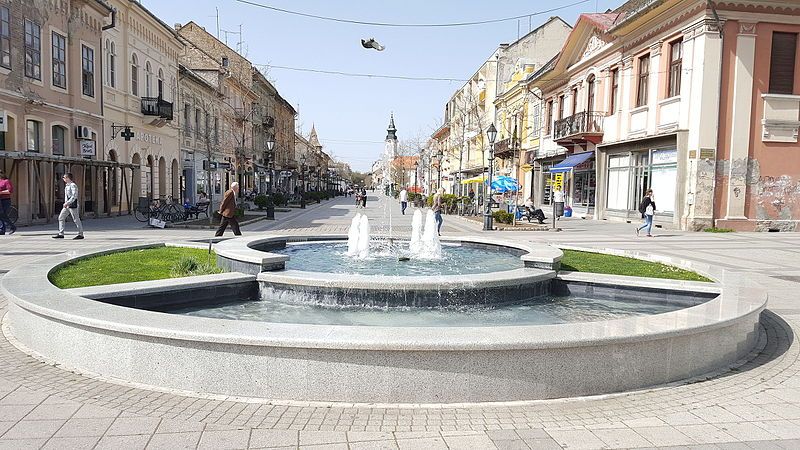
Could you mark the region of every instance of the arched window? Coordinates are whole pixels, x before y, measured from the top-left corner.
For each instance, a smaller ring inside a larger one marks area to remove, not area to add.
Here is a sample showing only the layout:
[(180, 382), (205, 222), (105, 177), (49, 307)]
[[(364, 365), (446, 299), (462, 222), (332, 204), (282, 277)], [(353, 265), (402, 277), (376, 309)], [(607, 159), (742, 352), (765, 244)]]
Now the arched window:
[(145, 97), (152, 97), (152, 69), (151, 64), (147, 60), (145, 68)]
[(116, 87), (116, 55), (115, 44), (112, 40), (108, 49), (108, 57), (107, 61), (108, 69), (108, 83), (110, 87)]
[(160, 67), (158, 70), (157, 87), (157, 93), (159, 98), (163, 98), (164, 90), (164, 76), (163, 71)]
[(586, 111), (589, 113), (594, 112), (595, 108), (595, 84), (596, 80), (594, 75), (590, 75), (587, 80), (587, 107)]
[(137, 56), (134, 52), (131, 59), (131, 91), (132, 95), (137, 96), (139, 95), (139, 81), (138, 83), (139, 78), (139, 74), (138, 69), (139, 69)]
[(51, 146), (53, 155), (60, 155), (62, 156), (66, 154), (67, 130), (65, 127), (59, 125), (55, 125), (51, 127)]

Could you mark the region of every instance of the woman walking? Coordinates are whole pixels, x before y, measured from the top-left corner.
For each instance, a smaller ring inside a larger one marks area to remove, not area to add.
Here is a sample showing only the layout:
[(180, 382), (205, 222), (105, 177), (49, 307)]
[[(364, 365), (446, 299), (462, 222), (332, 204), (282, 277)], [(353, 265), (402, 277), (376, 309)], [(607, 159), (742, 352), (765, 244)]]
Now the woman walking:
[(648, 189), (645, 193), (645, 195), (639, 207), (639, 211), (644, 219), (644, 224), (636, 228), (636, 235), (639, 236), (641, 230), (646, 228), (647, 232), (646, 236), (653, 237), (651, 233), (654, 213), (656, 206), (655, 202), (653, 200), (653, 193), (652, 189)]

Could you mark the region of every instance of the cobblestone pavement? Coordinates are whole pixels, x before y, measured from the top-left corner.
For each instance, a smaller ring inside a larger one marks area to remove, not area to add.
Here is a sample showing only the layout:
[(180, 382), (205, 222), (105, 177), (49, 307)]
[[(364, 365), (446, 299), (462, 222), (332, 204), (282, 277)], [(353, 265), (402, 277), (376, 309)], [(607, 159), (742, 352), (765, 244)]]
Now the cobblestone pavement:
[[(635, 238), (632, 225), (575, 219), (561, 222), (562, 232), (498, 232), (512, 239), (567, 243), (586, 247), (636, 249), (747, 270), (770, 294), (769, 310), (763, 314), (759, 349), (734, 369), (678, 384), (623, 394), (562, 400), (462, 405), (351, 405), (271, 401), (249, 402), (199, 395), (190, 397), (88, 377), (36, 359), (17, 349), (5, 332), (0, 338), (0, 449), (49, 448), (208, 448), (433, 449), (442, 448), (511, 449), (672, 447), (733, 448), (800, 448), (800, 349), (794, 331), (800, 329), (800, 307), (797, 294), (800, 283), (800, 234), (761, 234), (739, 233), (723, 235), (662, 230), (656, 239)], [(0, 241), (0, 271), (74, 248), (102, 247), (110, 243), (207, 239), (212, 233), (206, 230), (150, 230), (125, 217), (87, 221), (87, 240), (80, 242), (50, 240), (52, 226), (30, 227)], [(259, 222), (245, 227), (244, 232), (344, 233), (355, 211), (348, 199), (339, 199), (307, 210), (281, 214), (275, 222)], [(374, 232), (388, 232), (388, 213), (391, 208), (392, 232), (403, 235), (409, 231), (411, 216), (399, 216), (395, 203), (371, 201), (366, 212), (373, 220)], [(444, 234), (477, 234), (479, 225), (456, 217), (445, 217)], [(6, 301), (0, 297), (0, 316), (5, 314)]]

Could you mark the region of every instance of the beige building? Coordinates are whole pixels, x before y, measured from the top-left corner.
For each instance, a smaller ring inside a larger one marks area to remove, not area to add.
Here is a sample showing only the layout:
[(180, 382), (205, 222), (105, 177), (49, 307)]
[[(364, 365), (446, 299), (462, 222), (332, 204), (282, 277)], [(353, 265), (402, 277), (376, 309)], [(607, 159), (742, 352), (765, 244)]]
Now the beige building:
[(101, 84), (103, 44), (103, 29), (112, 26), (112, 10), (104, 1), (73, 1), (65, 0), (33, 1), (0, 1), (0, 113), (2, 117), (0, 128), (0, 169), (6, 172), (16, 189), (11, 201), (19, 210), (19, 225), (49, 221), (60, 212), (63, 202), (62, 173), (71, 172), (81, 189), (81, 212), (97, 215), (110, 213), (107, 186), (109, 182), (108, 168), (121, 166), (106, 161), (105, 154)]
[[(180, 201), (181, 185), (181, 158), (178, 139), (178, 121), (175, 115), (174, 103), (177, 97), (178, 57), (182, 53), (183, 45), (173, 29), (156, 17), (139, 2), (130, 0), (109, 0), (110, 5), (116, 10), (116, 26), (103, 32), (103, 87), (105, 146), (106, 159), (134, 164), (132, 177), (123, 172), (112, 173), (109, 192), (114, 206), (123, 210), (153, 199), (164, 199), (171, 195)], [(123, 127), (127, 127), (134, 136), (125, 140)]]
[[(295, 143), (294, 134), (296, 110), (278, 92), (271, 82), (257, 69), (253, 67), (253, 87), (257, 96), (256, 110), (254, 114), (253, 139), (256, 158), (255, 170), (256, 174), (256, 186), (260, 192), (266, 192), (268, 187), (285, 192), (294, 192), (298, 178), (298, 165), (294, 158), (294, 149)], [(273, 138), (275, 143), (272, 153), (268, 151), (266, 144), (267, 138)]]

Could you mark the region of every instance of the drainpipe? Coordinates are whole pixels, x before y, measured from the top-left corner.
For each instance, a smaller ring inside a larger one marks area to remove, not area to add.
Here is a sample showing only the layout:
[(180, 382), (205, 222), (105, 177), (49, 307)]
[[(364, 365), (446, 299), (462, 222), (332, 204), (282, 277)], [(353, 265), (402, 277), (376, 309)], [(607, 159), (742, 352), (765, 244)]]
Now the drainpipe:
[(111, 15), (111, 23), (108, 25), (103, 26), (101, 30), (104, 31), (111, 29), (116, 27), (116, 16), (117, 12), (115, 8), (112, 8)]

